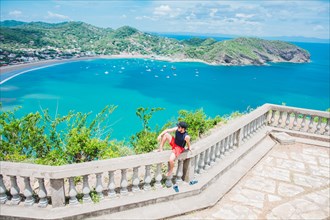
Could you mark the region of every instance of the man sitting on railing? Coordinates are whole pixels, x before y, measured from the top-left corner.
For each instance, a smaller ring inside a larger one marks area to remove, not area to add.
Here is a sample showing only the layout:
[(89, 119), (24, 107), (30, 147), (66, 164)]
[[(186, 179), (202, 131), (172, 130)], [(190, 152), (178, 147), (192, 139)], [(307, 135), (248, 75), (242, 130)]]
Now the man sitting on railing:
[[(159, 152), (163, 150), (163, 147), (166, 141), (167, 142), (172, 146), (172, 152), (169, 159), (169, 170), (166, 175), (168, 176), (168, 177), (172, 175), (174, 164), (175, 159), (185, 150), (185, 146), (187, 143), (188, 150), (191, 150), (190, 137), (187, 132), (186, 130), (188, 126), (185, 122), (179, 122), (176, 127), (171, 128), (163, 130), (157, 138), (159, 142), (160, 140), (160, 145), (158, 150), (157, 151)], [(169, 134), (171, 132), (175, 132), (175, 137)]]

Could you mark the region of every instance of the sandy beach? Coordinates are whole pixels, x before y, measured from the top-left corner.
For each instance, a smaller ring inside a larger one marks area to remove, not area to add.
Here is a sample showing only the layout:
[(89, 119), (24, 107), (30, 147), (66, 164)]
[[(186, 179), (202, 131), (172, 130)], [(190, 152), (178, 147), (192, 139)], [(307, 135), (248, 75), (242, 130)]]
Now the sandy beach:
[(100, 58), (95, 56), (94, 56), (92, 57), (86, 57), (67, 59), (58, 60), (56, 59), (50, 60), (46, 60), (30, 63), (21, 64), (13, 65), (6, 66), (0, 67), (0, 74), (2, 74), (19, 70), (23, 69), (27, 69), (35, 67), (46, 66), (59, 63), (73, 62), (76, 61), (93, 59)]

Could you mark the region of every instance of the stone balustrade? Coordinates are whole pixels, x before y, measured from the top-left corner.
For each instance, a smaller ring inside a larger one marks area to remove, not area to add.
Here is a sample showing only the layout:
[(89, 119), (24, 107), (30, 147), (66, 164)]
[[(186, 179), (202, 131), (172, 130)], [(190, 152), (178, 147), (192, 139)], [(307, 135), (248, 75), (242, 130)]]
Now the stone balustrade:
[(271, 115), (269, 123), (269, 126), (286, 129), (289, 130), (306, 132), (308, 133), (322, 135), (329, 135), (330, 120), (329, 118), (330, 112), (317, 111), (298, 108), (288, 107), (282, 106), (272, 105), (271, 110)]
[(119, 199), (128, 195), (133, 196), (143, 191), (152, 193), (151, 189), (162, 190), (167, 186), (171, 186), (175, 181), (178, 185), (183, 181), (189, 182), (197, 175), (201, 175), (234, 151), (251, 138), (266, 126), (276, 128), (329, 136), (329, 112), (316, 111), (275, 105), (265, 104), (248, 114), (231, 121), (227, 125), (214, 129), (210, 135), (192, 144), (192, 151), (187, 151), (179, 156), (174, 177), (165, 177), (168, 167), (168, 162), (170, 151), (165, 151), (157, 153), (151, 153), (83, 163), (66, 165), (58, 167), (23, 163), (0, 162), (0, 203), (14, 206), (22, 203), (26, 206), (31, 206), (43, 208), (47, 206), (51, 208), (66, 206), (76, 206), (80, 203), (93, 203), (92, 195), (97, 195), (98, 200), (109, 199)]

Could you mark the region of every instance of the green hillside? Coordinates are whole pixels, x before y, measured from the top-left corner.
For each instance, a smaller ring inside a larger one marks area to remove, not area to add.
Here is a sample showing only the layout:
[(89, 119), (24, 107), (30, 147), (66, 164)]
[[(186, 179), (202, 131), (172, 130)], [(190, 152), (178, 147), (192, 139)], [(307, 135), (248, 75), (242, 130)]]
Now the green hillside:
[(267, 62), (309, 62), (310, 56), (308, 52), (301, 48), (289, 43), (278, 41), (271, 41), (254, 38), (240, 38), (218, 42), (211, 38), (206, 39), (194, 38), (181, 41), (174, 39), (163, 37), (142, 32), (134, 28), (127, 26), (122, 27), (115, 30), (108, 28), (101, 28), (81, 22), (66, 22), (54, 24), (39, 22), (33, 22), (29, 23), (14, 21), (2, 21), (0, 29), (0, 39), (2, 51), (9, 51), (12, 53), (17, 53), (17, 51), (30, 49), (39, 50), (50, 48), (57, 50), (69, 50), (79, 52), (90, 51), (95, 54), (112, 55), (125, 53), (132, 54), (164, 56), (172, 58), (189, 59), (193, 59), (215, 64), (237, 65), (252, 64), (258, 65)]

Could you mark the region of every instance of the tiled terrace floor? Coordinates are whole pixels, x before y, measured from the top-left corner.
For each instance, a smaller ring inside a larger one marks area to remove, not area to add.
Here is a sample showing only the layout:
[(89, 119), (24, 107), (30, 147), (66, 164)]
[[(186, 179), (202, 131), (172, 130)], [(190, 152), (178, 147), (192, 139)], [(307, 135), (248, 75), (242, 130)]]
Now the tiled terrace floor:
[(203, 210), (176, 217), (173, 219), (325, 219), (330, 218), (330, 148), (313, 146), (311, 145), (297, 143), (290, 145), (277, 145), (251, 170), (245, 175), (235, 187), (230, 191), (213, 207)]

